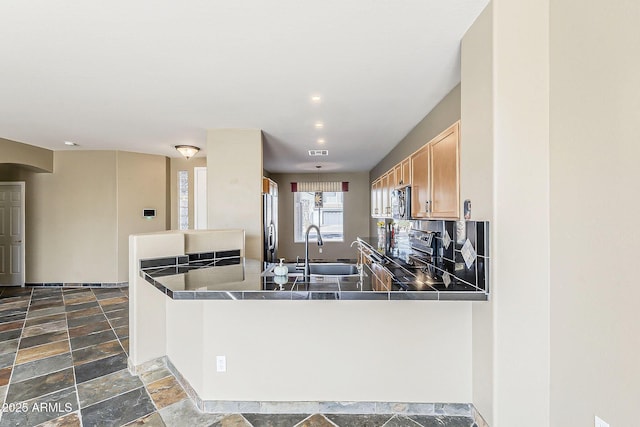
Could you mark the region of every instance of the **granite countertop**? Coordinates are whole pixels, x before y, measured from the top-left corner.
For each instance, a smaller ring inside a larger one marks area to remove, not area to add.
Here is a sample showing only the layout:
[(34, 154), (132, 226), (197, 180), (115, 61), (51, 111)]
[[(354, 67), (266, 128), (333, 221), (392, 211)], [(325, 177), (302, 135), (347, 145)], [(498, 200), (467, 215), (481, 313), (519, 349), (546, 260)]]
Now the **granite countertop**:
[[(148, 282), (172, 299), (188, 300), (201, 299), (230, 300), (427, 300), (487, 300), (486, 294), (453, 284), (446, 288), (442, 285), (427, 285), (421, 280), (419, 271), (410, 270), (408, 265), (402, 261), (402, 255), (397, 252), (379, 251), (380, 255), (385, 259), (385, 267), (395, 276), (391, 291), (373, 291), (370, 274), (362, 274), (346, 276), (313, 276), (306, 282), (302, 274), (279, 277), (263, 273), (263, 264), (257, 260), (238, 256), (219, 259), (202, 259), (189, 256), (183, 256), (141, 261), (140, 275)], [(376, 251), (377, 238), (358, 239)]]

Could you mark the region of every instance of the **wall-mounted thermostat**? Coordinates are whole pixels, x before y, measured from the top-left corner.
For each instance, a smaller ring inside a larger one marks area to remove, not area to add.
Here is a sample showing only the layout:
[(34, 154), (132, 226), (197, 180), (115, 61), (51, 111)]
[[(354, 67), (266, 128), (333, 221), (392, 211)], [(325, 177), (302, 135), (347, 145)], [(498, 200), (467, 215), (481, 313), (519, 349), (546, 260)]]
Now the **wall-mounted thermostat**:
[(147, 218), (145, 219), (150, 219), (156, 217), (156, 209), (145, 208), (144, 210), (143, 208), (143, 217)]

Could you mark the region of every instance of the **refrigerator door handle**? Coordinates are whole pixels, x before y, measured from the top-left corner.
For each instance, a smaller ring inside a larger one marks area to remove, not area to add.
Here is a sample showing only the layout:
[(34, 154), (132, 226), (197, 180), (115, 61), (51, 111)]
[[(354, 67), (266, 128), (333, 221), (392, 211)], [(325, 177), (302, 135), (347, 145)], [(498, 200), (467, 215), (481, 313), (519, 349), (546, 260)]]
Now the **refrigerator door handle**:
[(268, 250), (272, 252), (275, 247), (275, 227), (273, 223), (269, 225), (268, 240)]

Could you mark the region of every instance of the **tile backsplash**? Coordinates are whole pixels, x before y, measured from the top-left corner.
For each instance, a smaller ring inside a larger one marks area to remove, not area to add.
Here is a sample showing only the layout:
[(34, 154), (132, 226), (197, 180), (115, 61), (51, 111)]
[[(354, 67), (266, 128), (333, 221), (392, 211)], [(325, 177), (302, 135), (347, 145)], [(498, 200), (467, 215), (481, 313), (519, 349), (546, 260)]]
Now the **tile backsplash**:
[[(489, 289), (490, 228), (488, 221), (459, 221), (437, 220), (412, 220), (405, 224), (405, 231), (417, 230), (438, 232), (438, 256), (434, 266), (442, 273), (446, 272), (453, 277), (455, 281), (469, 285), (488, 293)], [(465, 262), (464, 255), (465, 248), (476, 254), (474, 261)], [(468, 240), (467, 248), (463, 247)]]

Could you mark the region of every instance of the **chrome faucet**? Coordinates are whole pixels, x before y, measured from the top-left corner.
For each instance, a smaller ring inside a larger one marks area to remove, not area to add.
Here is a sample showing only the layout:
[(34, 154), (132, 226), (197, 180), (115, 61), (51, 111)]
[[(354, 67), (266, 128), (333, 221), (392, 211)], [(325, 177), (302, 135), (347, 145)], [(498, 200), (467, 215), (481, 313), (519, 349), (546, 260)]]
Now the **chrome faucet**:
[(307, 229), (305, 235), (305, 254), (304, 275), (305, 281), (308, 281), (310, 276), (309, 253), (309, 234), (311, 229), (315, 229), (317, 233), (317, 242), (318, 246), (323, 246), (323, 241), (320, 232), (319, 228), (315, 225), (311, 224)]

